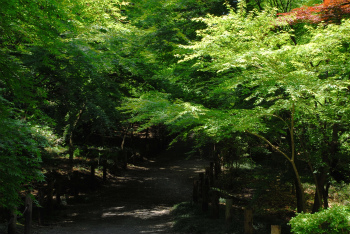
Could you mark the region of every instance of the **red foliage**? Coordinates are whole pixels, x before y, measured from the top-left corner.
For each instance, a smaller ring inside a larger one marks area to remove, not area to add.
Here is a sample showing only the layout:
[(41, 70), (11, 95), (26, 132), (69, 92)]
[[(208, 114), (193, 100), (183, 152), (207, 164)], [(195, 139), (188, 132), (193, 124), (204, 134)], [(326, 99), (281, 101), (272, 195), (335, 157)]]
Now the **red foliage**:
[(287, 16), (294, 15), (297, 16), (288, 23), (293, 24), (302, 22), (307, 23), (311, 23), (316, 24), (321, 22), (330, 23), (340, 23), (342, 18), (350, 18), (350, 0), (324, 0), (323, 4), (320, 4), (309, 7), (304, 6), (304, 7), (292, 9), (290, 12), (278, 14), (282, 16)]

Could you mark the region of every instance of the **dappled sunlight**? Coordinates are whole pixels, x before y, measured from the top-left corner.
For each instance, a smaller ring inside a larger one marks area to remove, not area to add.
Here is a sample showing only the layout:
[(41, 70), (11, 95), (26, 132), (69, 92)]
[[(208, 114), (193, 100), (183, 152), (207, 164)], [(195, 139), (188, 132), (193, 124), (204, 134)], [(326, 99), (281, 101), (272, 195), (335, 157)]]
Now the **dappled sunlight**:
[(147, 227), (151, 229), (149, 230), (143, 230), (139, 232), (142, 233), (160, 233), (165, 231), (173, 224), (171, 222), (160, 224), (156, 225)]
[(101, 216), (101, 218), (106, 218), (118, 216), (138, 218), (141, 219), (149, 219), (161, 216), (169, 215), (171, 207), (158, 206), (150, 209), (141, 209), (129, 210), (125, 210), (124, 211), (125, 207), (115, 207), (107, 209)]

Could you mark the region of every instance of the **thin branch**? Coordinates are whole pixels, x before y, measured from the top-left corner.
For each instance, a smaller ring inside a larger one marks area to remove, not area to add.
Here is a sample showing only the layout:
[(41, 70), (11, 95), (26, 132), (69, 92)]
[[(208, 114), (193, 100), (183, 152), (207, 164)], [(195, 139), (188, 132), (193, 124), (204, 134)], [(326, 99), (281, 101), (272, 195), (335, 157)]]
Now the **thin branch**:
[(275, 114), (264, 114), (267, 116), (271, 116), (275, 117), (279, 119), (285, 123), (286, 126), (287, 124), (288, 129), (291, 130), (291, 129), (288, 123), (281, 117)]
[(283, 155), (289, 162), (293, 162), (290, 157), (289, 157), (282, 151), (274, 145), (268, 140), (264, 137), (255, 133), (251, 132), (247, 130), (245, 132), (255, 136), (261, 139), (267, 143), (269, 145), (275, 150)]
[(292, 154), (292, 161), (296, 160), (295, 159), (295, 150), (294, 133), (294, 119), (295, 107), (294, 102), (292, 105), (291, 120), (290, 134), (291, 138)]

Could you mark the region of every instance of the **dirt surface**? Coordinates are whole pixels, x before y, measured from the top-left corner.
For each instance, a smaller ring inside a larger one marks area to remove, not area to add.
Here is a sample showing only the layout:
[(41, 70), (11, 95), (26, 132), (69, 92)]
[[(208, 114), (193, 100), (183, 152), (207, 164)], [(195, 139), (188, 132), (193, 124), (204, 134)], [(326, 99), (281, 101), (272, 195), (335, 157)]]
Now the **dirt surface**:
[(199, 172), (204, 171), (205, 166), (208, 166), (208, 162), (197, 158), (185, 160), (186, 155), (171, 150), (164, 152), (155, 159), (147, 159), (136, 166), (130, 166), (123, 176), (115, 178), (96, 192), (88, 196), (87, 201), (67, 206), (58, 220), (49, 226), (35, 227), (34, 234), (78, 234), (82, 233), (87, 234), (110, 234), (167, 233), (173, 233), (171, 229), (172, 225), (172, 217), (170, 213), (172, 206), (178, 203), (191, 200), (193, 178), (197, 178)]

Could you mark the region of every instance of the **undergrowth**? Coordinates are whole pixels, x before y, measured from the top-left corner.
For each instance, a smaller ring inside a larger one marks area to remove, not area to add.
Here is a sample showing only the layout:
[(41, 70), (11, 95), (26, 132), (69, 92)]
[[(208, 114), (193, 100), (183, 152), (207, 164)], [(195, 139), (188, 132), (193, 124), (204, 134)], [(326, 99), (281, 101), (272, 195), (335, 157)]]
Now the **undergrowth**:
[(243, 226), (242, 220), (237, 221), (230, 224), (226, 224), (224, 218), (224, 212), (221, 208), (220, 213), (220, 219), (214, 219), (210, 217), (210, 212), (203, 212), (198, 204), (196, 204), (189, 202), (184, 202), (178, 204), (173, 207), (172, 214), (174, 218), (175, 222), (173, 227), (174, 231), (182, 233), (204, 234), (205, 233), (209, 234), (213, 233), (217, 234), (230, 233), (243, 233), (242, 225)]

